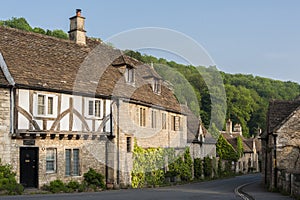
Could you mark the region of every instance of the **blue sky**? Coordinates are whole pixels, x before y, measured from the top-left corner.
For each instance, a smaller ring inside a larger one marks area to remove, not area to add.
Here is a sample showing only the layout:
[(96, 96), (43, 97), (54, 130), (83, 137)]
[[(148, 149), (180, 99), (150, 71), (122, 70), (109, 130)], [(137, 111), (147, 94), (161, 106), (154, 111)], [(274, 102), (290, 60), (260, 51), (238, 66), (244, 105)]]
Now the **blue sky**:
[(12, 17), (25, 17), (31, 25), (48, 29), (62, 29), (67, 32), (69, 28), (69, 17), (74, 16), (76, 7), (82, 9), (82, 15), (86, 17), (86, 28), (88, 36), (96, 37), (105, 40), (115, 34), (132, 29), (146, 27), (161, 27), (178, 31), (192, 38), (204, 47), (210, 55), (220, 70), (230, 73), (241, 73), (257, 75), (287, 81), (291, 80), (300, 83), (300, 11), (300, 0), (253, 0), (249, 1), (233, 0), (151, 0), (146, 1), (138, 0), (111, 0), (107, 1), (101, 0), (68, 0), (62, 1), (54, 0), (48, 1), (28, 0), (24, 1), (16, 0), (5, 1), (0, 0), (1, 4), (0, 19), (8, 19)]

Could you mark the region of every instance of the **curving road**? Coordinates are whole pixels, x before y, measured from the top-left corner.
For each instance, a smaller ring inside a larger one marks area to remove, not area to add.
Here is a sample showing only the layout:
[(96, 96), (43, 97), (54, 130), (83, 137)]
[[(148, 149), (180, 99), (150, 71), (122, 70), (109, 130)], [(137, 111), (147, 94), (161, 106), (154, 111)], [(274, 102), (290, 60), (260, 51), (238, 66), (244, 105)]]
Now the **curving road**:
[(39, 199), (48, 200), (95, 200), (101, 199), (110, 200), (121, 200), (125, 199), (130, 200), (139, 200), (143, 199), (147, 200), (158, 199), (160, 200), (164, 199), (168, 200), (170, 199), (174, 200), (197, 199), (208, 199), (213, 200), (217, 199), (228, 200), (241, 199), (239, 196), (235, 194), (234, 190), (238, 187), (244, 184), (254, 182), (258, 182), (261, 178), (259, 174), (255, 174), (251, 175), (239, 176), (238, 177), (227, 179), (196, 183), (177, 186), (149, 189), (139, 189), (119, 190), (107, 191), (96, 193), (63, 194), (45, 195), (34, 195), (12, 196), (0, 197), (0, 199), (6, 200), (10, 199), (10, 200), (14, 199), (31, 200)]

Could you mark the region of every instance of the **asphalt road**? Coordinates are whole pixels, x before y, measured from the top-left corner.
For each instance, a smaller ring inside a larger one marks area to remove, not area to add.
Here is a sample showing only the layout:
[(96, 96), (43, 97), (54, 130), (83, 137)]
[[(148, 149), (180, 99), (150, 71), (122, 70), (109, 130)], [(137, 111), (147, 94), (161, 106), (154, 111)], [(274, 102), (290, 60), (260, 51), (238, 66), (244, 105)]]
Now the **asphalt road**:
[(240, 176), (234, 178), (204, 182), (183, 185), (177, 186), (148, 189), (137, 189), (119, 190), (107, 191), (96, 193), (87, 193), (65, 194), (41, 195), (32, 195), (14, 196), (10, 196), (0, 197), (1, 200), (10, 200), (14, 199), (31, 200), (39, 199), (48, 200), (97, 200), (101, 199), (110, 200), (121, 200), (125, 199), (130, 200), (159, 200), (164, 200), (162, 199), (171, 200), (183, 200), (187, 199), (191, 200), (196, 199), (206, 199), (213, 200), (218, 199), (227, 200), (242, 199), (234, 193), (235, 188), (241, 185), (252, 182), (258, 182), (261, 178), (259, 174), (250, 175)]

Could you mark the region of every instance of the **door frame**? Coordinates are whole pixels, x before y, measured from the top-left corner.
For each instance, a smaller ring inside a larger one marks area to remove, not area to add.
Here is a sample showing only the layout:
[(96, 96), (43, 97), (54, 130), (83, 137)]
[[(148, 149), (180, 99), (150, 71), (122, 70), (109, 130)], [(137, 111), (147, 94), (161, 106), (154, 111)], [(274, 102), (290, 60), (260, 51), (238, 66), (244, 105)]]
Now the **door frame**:
[[(39, 147), (20, 147), (19, 155), (19, 159), (20, 169), (19, 168), (20, 174), (20, 184), (24, 183), (23, 178), (24, 178), (23, 176), (22, 169), (23, 171), (22, 160), (22, 152), (26, 152), (26, 150), (34, 150), (34, 155), (36, 159), (35, 168), (35, 177), (33, 177), (34, 179), (34, 188), (38, 188), (39, 180)], [(26, 187), (26, 186), (27, 185), (23, 186)]]

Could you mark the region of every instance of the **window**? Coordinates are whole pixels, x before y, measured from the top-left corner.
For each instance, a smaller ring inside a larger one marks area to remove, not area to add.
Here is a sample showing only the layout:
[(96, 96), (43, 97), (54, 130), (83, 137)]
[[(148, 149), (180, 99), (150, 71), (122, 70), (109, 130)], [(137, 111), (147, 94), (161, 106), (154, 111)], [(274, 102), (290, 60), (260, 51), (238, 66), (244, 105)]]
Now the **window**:
[(48, 97), (48, 113), (49, 115), (53, 115), (53, 106), (54, 108), (53, 101), (53, 97)]
[(49, 148), (47, 149), (46, 150), (46, 172), (48, 173), (52, 173), (56, 172), (56, 158), (57, 152), (56, 154), (57, 150), (54, 148)]
[(140, 108), (139, 115), (139, 124), (140, 126), (144, 126), (145, 128), (146, 124), (146, 112), (145, 108)]
[(93, 117), (102, 118), (102, 108), (101, 110), (102, 105), (102, 101), (101, 100), (97, 100), (91, 99), (89, 101), (88, 99), (87, 108), (87, 116), (89, 117)]
[(171, 130), (176, 131), (180, 130), (181, 129), (180, 125), (181, 127), (180, 123), (181, 125), (181, 121), (180, 117), (176, 116), (172, 116), (171, 121)]
[(155, 78), (153, 81), (153, 90), (154, 92), (159, 94), (161, 90), (161, 85), (159, 80)]
[(134, 83), (134, 69), (129, 67), (126, 67), (125, 76), (126, 82), (129, 83)]
[(156, 115), (156, 111), (152, 110), (152, 121), (151, 126), (152, 128), (156, 128), (156, 121), (157, 123)]
[(35, 113), (40, 116), (46, 116), (53, 115), (56, 113), (54, 112), (56, 97), (53, 95), (48, 95), (38, 94), (37, 97), (37, 111)]
[(66, 176), (70, 176), (71, 174), (71, 149), (66, 149), (65, 152), (65, 174)]
[(73, 152), (73, 176), (79, 176), (79, 149), (74, 149)]
[(131, 137), (127, 137), (126, 140), (127, 148), (127, 152), (131, 152), (132, 150), (132, 138)]
[(171, 116), (171, 130), (175, 131), (175, 119), (176, 117), (175, 116)]
[(45, 95), (38, 95), (38, 114), (41, 115), (45, 115)]
[(80, 174), (80, 167), (79, 153), (79, 149), (66, 149), (65, 152), (65, 175), (68, 176), (79, 176)]
[(164, 129), (164, 131), (167, 127), (166, 113), (162, 113), (162, 129)]

